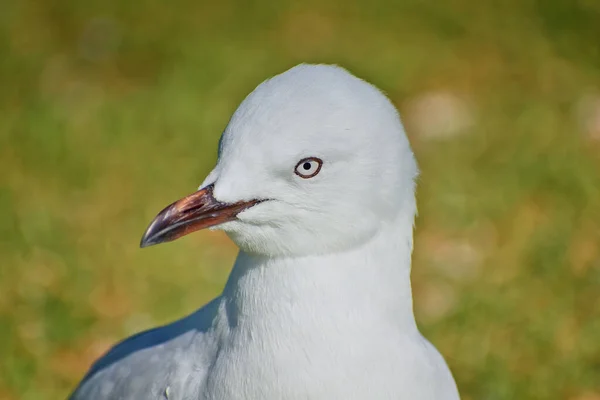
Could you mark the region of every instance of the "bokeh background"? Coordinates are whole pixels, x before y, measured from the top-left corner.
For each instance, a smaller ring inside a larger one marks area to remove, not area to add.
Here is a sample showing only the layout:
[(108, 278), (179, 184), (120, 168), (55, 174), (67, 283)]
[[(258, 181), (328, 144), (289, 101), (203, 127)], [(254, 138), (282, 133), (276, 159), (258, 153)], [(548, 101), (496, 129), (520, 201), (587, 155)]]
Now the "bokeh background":
[(338, 63), (382, 88), (399, 108), (422, 169), (413, 274), (416, 315), (423, 331), (448, 359), (464, 399), (600, 399), (600, 2), (593, 0), (306, 1), (90, 0), (3, 0), (0, 11), (0, 399), (64, 399), (95, 358), (126, 335), (182, 317), (221, 292), (237, 249), (220, 233), (201, 232), (171, 244), (140, 250), (137, 244), (147, 224), (160, 208), (196, 188), (215, 162), (218, 137), (238, 103), (261, 81), (300, 62)]

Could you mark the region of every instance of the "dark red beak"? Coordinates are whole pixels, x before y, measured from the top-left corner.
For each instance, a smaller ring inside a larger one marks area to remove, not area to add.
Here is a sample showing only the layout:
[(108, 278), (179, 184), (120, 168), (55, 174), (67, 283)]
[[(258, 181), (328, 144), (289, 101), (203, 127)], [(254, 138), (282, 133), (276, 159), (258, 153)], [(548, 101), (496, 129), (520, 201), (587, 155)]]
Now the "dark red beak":
[(173, 203), (161, 211), (153, 220), (142, 237), (140, 247), (146, 247), (165, 242), (172, 241), (198, 230), (221, 224), (235, 219), (239, 213), (259, 203), (260, 199), (229, 204), (217, 201), (213, 195), (213, 184), (202, 189)]

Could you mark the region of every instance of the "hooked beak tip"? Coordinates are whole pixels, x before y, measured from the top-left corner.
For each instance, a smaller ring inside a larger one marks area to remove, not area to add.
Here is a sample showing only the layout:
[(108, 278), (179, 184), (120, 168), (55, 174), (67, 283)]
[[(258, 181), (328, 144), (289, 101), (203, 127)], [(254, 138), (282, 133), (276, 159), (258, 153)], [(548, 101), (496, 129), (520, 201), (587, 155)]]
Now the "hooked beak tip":
[(164, 235), (164, 229), (169, 227), (174, 221), (170, 221), (166, 216), (170, 214), (170, 212), (178, 202), (176, 202), (169, 206), (163, 210), (155, 217), (146, 230), (140, 242), (140, 248), (149, 247), (160, 243), (166, 241)]
[(140, 248), (144, 248), (149, 247), (153, 245), (157, 244), (160, 242), (155, 242), (151, 240), (151, 238), (144, 236), (141, 241), (140, 244)]

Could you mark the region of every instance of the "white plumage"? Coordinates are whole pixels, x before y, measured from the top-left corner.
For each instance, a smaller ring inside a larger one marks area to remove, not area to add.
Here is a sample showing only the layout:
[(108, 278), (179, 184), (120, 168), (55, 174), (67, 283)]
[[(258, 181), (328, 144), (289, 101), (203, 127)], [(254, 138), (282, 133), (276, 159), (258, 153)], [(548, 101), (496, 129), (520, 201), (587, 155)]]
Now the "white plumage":
[[(411, 399), (453, 400), (459, 398), (454, 380), (441, 354), (418, 332), (413, 313), (410, 276), (417, 166), (398, 114), (388, 99), (379, 90), (337, 66), (300, 65), (262, 83), (241, 103), (223, 134), (217, 165), (202, 184), (200, 193), (216, 205), (198, 217), (174, 221), (174, 214), (159, 215), (146, 234), (143, 245), (174, 239), (159, 239), (204, 220), (197, 228), (212, 226), (224, 230), (241, 249), (222, 295), (195, 313), (172, 324), (131, 337), (115, 347), (95, 364), (73, 395), (73, 399), (174, 399), (199, 400), (255, 399)], [(295, 172), (296, 165), (313, 173), (317, 165), (298, 164), (302, 159), (321, 160), (322, 166), (316, 175), (307, 179)], [(217, 221), (225, 208), (240, 205), (235, 216)], [(195, 212), (180, 205), (173, 213)]]

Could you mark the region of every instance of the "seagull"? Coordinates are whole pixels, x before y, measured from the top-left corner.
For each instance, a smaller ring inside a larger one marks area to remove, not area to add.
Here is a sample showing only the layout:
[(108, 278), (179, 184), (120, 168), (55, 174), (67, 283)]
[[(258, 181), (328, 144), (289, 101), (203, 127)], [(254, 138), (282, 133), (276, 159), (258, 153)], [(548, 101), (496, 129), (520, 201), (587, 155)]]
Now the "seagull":
[(222, 294), (194, 313), (171, 324), (133, 335), (110, 350), (93, 365), (71, 396), (71, 400), (95, 399), (194, 400), (267, 399), (301, 400), (364, 399), (459, 400), (457, 386), (443, 357), (420, 332), (414, 318), (410, 278), (414, 220), (416, 213), (415, 189), (418, 167), (399, 116), (391, 101), (377, 88), (338, 66), (301, 64), (267, 80), (248, 95), (234, 113), (220, 139), (217, 163), (196, 192), (169, 205), (157, 215), (143, 235), (141, 248), (167, 242), (204, 228), (223, 230), (240, 250)]

